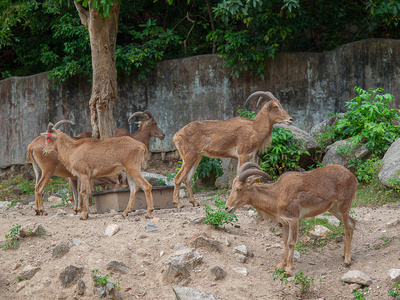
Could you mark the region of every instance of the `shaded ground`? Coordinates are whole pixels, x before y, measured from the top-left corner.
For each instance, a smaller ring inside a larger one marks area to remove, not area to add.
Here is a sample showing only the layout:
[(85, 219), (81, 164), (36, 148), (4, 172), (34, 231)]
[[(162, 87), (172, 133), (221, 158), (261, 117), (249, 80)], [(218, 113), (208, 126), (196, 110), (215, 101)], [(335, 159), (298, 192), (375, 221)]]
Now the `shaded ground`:
[[(244, 210), (238, 211), (240, 227), (228, 226), (225, 232), (204, 224), (188, 224), (191, 219), (205, 215), (203, 203), (212, 198), (213, 192), (196, 194), (201, 206), (193, 209), (184, 198), (185, 207), (180, 210), (174, 209), (154, 211), (152, 222), (159, 228), (159, 232), (145, 232), (144, 227), (149, 221), (141, 214), (132, 213), (125, 219), (118, 214), (95, 214), (95, 207), (91, 207), (92, 213), (88, 221), (80, 221), (78, 216), (72, 214), (71, 207), (51, 208), (49, 202), (44, 203), (49, 216), (35, 216), (31, 206), (16, 207), (0, 211), (0, 240), (4, 241), (4, 235), (9, 233), (12, 225), (41, 224), (46, 230), (45, 236), (27, 238), (20, 240), (18, 249), (0, 250), (0, 299), (95, 299), (93, 281), (90, 277), (91, 270), (97, 269), (104, 275), (111, 272), (106, 270), (106, 264), (112, 260), (122, 261), (130, 268), (130, 273), (123, 275), (116, 273), (108, 280), (116, 283), (118, 279), (121, 287), (116, 296), (121, 299), (176, 299), (171, 285), (165, 285), (160, 281), (165, 268), (165, 261), (186, 238), (204, 232), (221, 242), (222, 249), (221, 253), (198, 249), (203, 258), (203, 262), (190, 272), (190, 281), (187, 286), (210, 292), (224, 299), (300, 299), (299, 287), (291, 283), (284, 285), (272, 278), (274, 268), (278, 263), (283, 251), (279, 228), (275, 223), (264, 221)], [(340, 282), (341, 276), (349, 270), (359, 270), (370, 276), (373, 282), (365, 296), (366, 299), (392, 299), (387, 292), (394, 285), (387, 280), (389, 269), (400, 268), (399, 225), (386, 225), (400, 219), (398, 202), (378, 208), (355, 208), (353, 216), (358, 220), (352, 246), (353, 262), (351, 268), (345, 268), (342, 259), (344, 241), (332, 241), (318, 252), (312, 250), (295, 260), (295, 272), (302, 269), (304, 274), (315, 279), (310, 293), (301, 297), (304, 299), (353, 299), (350, 287)], [(61, 288), (59, 274), (69, 265), (83, 267), (86, 290), (84, 296), (76, 296), (75, 287)], [(23, 284), (18, 283), (17, 277), (26, 265), (38, 266), (42, 269)], [(239, 261), (232, 250), (238, 245), (245, 245), (253, 255), (245, 264)], [(58, 259), (52, 257), (53, 248), (61, 243), (68, 244), (71, 248), (68, 254)], [(215, 266), (219, 266), (227, 272), (227, 276), (220, 281), (212, 281), (208, 271)], [(109, 224), (118, 224), (121, 230), (113, 236), (107, 237), (103, 234)], [(247, 276), (240, 275), (232, 269), (244, 266), (248, 272)], [(72, 239), (78, 239), (78, 245), (73, 245)], [(227, 246), (227, 238), (232, 245)], [(22, 289), (16, 292), (23, 285)]]

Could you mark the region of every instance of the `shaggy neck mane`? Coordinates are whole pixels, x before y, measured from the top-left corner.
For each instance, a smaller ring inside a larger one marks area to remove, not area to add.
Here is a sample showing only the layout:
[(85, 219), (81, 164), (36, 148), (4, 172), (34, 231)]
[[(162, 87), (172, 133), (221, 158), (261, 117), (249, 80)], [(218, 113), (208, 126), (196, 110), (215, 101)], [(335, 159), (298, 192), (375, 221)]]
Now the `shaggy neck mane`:
[(261, 109), (254, 119), (253, 120), (255, 125), (254, 127), (257, 133), (258, 133), (259, 145), (258, 150), (258, 154), (263, 154), (266, 152), (272, 141), (272, 135), (273, 119), (272, 121), (269, 117), (268, 111), (270, 110), (265, 110), (264, 107), (268, 107), (270, 106), (272, 101), (268, 101)]

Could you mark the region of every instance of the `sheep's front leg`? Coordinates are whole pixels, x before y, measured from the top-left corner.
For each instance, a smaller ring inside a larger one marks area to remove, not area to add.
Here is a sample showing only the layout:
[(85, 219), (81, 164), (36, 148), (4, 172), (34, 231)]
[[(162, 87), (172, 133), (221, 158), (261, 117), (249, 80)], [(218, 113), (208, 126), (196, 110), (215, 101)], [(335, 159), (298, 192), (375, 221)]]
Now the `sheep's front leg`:
[(288, 248), (288, 238), (289, 226), (286, 224), (282, 224), (283, 228), (283, 234), (284, 248), (284, 252), (282, 258), (280, 262), (276, 267), (276, 270), (284, 270), (286, 266), (287, 262)]
[(81, 178), (80, 181), (80, 185), (81, 189), (80, 191), (82, 199), (83, 204), (81, 217), (80, 218), (81, 220), (85, 220), (88, 218), (89, 212), (89, 195), (91, 191), (90, 188), (90, 183), (89, 178)]
[(132, 211), (134, 204), (137, 192), (138, 192), (138, 188), (136, 183), (133, 179), (133, 178), (128, 171), (126, 173), (128, 182), (130, 189), (130, 196), (128, 204), (125, 210), (122, 214), (125, 217)]
[(285, 270), (288, 276), (292, 276), (293, 274), (293, 260), (294, 252), (297, 240), (298, 232), (298, 220), (292, 220), (289, 222), (288, 247), (288, 256), (286, 268)]

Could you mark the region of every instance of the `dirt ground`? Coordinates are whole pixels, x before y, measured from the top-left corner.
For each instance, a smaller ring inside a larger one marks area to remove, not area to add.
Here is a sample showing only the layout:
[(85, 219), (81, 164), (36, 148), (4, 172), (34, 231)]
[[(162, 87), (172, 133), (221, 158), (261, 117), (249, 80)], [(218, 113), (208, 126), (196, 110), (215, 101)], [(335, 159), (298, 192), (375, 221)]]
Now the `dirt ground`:
[[(359, 207), (354, 209), (354, 217), (358, 220), (352, 245), (352, 266), (345, 269), (342, 259), (344, 241), (330, 243), (317, 252), (311, 250), (294, 261), (295, 272), (302, 269), (304, 274), (315, 279), (310, 293), (301, 296), (299, 288), (292, 283), (282, 285), (271, 276), (281, 257), (283, 250), (279, 229), (275, 223), (252, 216), (247, 209), (238, 210), (239, 220), (237, 227), (227, 226), (225, 231), (216, 229), (203, 223), (189, 224), (190, 220), (205, 215), (204, 203), (213, 197), (212, 191), (195, 194), (201, 205), (195, 208), (184, 198), (185, 207), (181, 209), (155, 210), (151, 220), (145, 219), (144, 214), (132, 213), (125, 219), (118, 214), (96, 214), (95, 207), (91, 206), (91, 214), (89, 220), (81, 221), (72, 211), (71, 206), (51, 208), (49, 202), (44, 203), (49, 216), (35, 216), (31, 206), (23, 206), (0, 210), (0, 241), (4, 241), (12, 225), (42, 225), (46, 232), (43, 236), (20, 239), (18, 248), (8, 250), (0, 249), (0, 299), (96, 299), (94, 283), (91, 277), (91, 270), (98, 269), (102, 275), (108, 274), (106, 264), (113, 260), (124, 262), (131, 271), (127, 274), (111, 273), (109, 280), (115, 283), (119, 280), (121, 289), (117, 291), (117, 299), (176, 299), (171, 285), (164, 284), (161, 279), (166, 269), (165, 264), (166, 258), (174, 253), (187, 238), (199, 233), (206, 233), (221, 243), (222, 252), (211, 252), (201, 248), (196, 250), (203, 256), (202, 263), (190, 272), (190, 281), (187, 286), (212, 293), (224, 299), (353, 299), (352, 290), (348, 284), (341, 283), (340, 279), (348, 270), (359, 270), (370, 276), (373, 282), (365, 296), (366, 299), (392, 299), (387, 291), (394, 286), (388, 279), (389, 269), (400, 268), (399, 226), (393, 222), (400, 219), (399, 202), (376, 208)], [(61, 287), (59, 275), (69, 265), (83, 268), (84, 274), (82, 278), (86, 285), (85, 295), (81, 296), (76, 295), (76, 286), (65, 288)], [(233, 250), (240, 245), (245, 245), (253, 255), (246, 263), (239, 262)], [(39, 271), (29, 280), (18, 282), (17, 277), (27, 265), (40, 267)], [(60, 244), (70, 245), (70, 252), (61, 258), (52, 258), (53, 249)], [(225, 270), (227, 274), (223, 280), (212, 281), (209, 272), (216, 265)], [(106, 226), (117, 223), (121, 229), (111, 237), (105, 236)], [(144, 232), (144, 226), (150, 221), (158, 227), (158, 232)], [(249, 272), (247, 276), (241, 275), (232, 268), (244, 267)], [(382, 238), (388, 241), (384, 244)]]

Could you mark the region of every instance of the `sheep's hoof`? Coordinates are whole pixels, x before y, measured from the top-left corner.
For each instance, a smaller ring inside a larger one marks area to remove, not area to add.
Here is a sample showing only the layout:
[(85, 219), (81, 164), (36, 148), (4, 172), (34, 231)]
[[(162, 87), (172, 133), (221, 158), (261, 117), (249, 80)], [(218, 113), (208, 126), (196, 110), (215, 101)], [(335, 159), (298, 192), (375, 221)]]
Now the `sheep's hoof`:
[(351, 266), (351, 262), (349, 263), (345, 263), (345, 267), (347, 267), (347, 268)]
[(88, 218), (88, 214), (82, 214), (80, 218), (80, 220), (87, 220)]
[(125, 211), (121, 214), (124, 218), (128, 216), (128, 212), (126, 212)]
[(199, 202), (195, 200), (189, 202), (193, 203), (192, 204), (194, 208), (195, 207), (199, 206)]
[(183, 207), (184, 207), (184, 205), (180, 203), (175, 203), (178, 209), (179, 209)]
[(49, 214), (45, 211), (44, 211), (41, 213), (45, 216), (47, 216)]
[(146, 212), (145, 217), (147, 219), (151, 219), (154, 218), (150, 215), (152, 214), (147, 214)]

